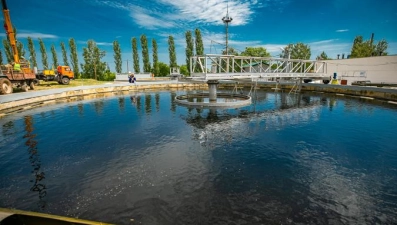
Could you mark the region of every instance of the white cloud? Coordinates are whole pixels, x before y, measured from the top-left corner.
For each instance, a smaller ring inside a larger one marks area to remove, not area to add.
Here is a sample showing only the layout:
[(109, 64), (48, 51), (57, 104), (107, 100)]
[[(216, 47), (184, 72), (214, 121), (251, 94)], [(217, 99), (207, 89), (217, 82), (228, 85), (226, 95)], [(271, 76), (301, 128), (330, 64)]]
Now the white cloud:
[[(114, 44), (111, 42), (95, 42), (97, 46), (111, 46)], [(86, 45), (87, 45), (87, 42), (89, 41), (77, 41), (77, 44)]]
[(327, 43), (331, 43), (336, 41), (339, 39), (327, 39), (329, 40), (325, 40), (314, 42), (309, 43), (310, 46), (312, 46), (315, 45), (313, 46), (322, 45)]
[[(37, 32), (33, 32), (26, 31), (22, 32), (18, 32), (17, 35), (18, 38), (24, 38), (31, 37), (33, 39), (41, 38), (44, 39), (58, 39), (59, 37), (55, 35), (51, 34), (46, 34)], [(3, 33), (1, 33), (0, 36), (7, 36)]]
[(319, 41), (315, 42), (312, 42), (308, 44), (310, 46), (311, 50), (311, 57), (312, 59), (316, 58), (316, 56), (320, 55), (323, 50), (328, 56), (332, 58), (336, 58), (338, 54), (342, 55), (343, 53), (347, 57), (351, 50), (351, 47), (352, 43), (348, 42), (338, 42), (338, 39), (330, 39), (328, 40)]
[(190, 22), (198, 22), (215, 25), (223, 24), (221, 18), (226, 15), (227, 7), (229, 8), (229, 16), (233, 18), (232, 25), (242, 25), (246, 24), (250, 21), (255, 8), (260, 6), (257, 1), (248, 1), (240, 0), (232, 1), (222, 0), (157, 0), (165, 5), (170, 6), (176, 11), (173, 12), (180, 14), (184, 14), (184, 20)]
[[(98, 4), (120, 9), (125, 10), (130, 12), (130, 17), (139, 25), (148, 29), (168, 28), (177, 27), (186, 27), (188, 23), (202, 24), (219, 25), (223, 23), (221, 19), (225, 16), (228, 8), (229, 10), (229, 16), (233, 18), (231, 25), (234, 26), (244, 25), (250, 22), (255, 9), (258, 8), (264, 7), (269, 3), (258, 2), (258, 0), (236, 0), (232, 1), (224, 0), (166, 0), (146, 1), (143, 3), (136, 2), (132, 3), (123, 3), (115, 1), (100, 1), (96, 0), (93, 4)], [(281, 0), (279, 4), (283, 3)]]
[(338, 29), (340, 30), (336, 30), (336, 32), (348, 32), (350, 30), (346, 29)]
[(107, 42), (97, 42), (95, 43), (99, 46), (111, 46), (114, 44), (110, 42), (111, 43)]
[(168, 21), (164, 21), (161, 17), (164, 17), (164, 15), (159, 13), (156, 13), (147, 9), (137, 6), (131, 6), (130, 9), (130, 17), (133, 18), (135, 22), (139, 25), (147, 29), (168, 28), (176, 26), (173, 22)]

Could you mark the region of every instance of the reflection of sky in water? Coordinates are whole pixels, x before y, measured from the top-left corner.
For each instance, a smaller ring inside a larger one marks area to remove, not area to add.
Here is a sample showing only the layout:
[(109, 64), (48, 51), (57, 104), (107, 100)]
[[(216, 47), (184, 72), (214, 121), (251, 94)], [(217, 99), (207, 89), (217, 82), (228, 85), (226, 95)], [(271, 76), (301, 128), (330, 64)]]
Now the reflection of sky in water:
[[(172, 104), (175, 93), (161, 92), (92, 100), (84, 104), (80, 102), (35, 109), (1, 119), (0, 156), (1, 175), (0, 192), (0, 207), (11, 207), (123, 224), (129, 224), (131, 218), (144, 224), (218, 224), (231, 223), (266, 224), (270, 223), (335, 224), (347, 223), (362, 224), (389, 223), (396, 221), (397, 197), (397, 166), (396, 140), (393, 131), (396, 126), (395, 116), (396, 108), (366, 104), (358, 100), (340, 99), (306, 95), (300, 96), (258, 92), (257, 104), (239, 109), (210, 110), (206, 109), (190, 109)], [(39, 165), (46, 178), (35, 182), (46, 186), (46, 195), (39, 199), (40, 193), (30, 190), (38, 173), (33, 170)], [(33, 127), (27, 134), (25, 118), (32, 118)], [(26, 140), (36, 141), (38, 145), (27, 147)], [(37, 148), (37, 154), (31, 155), (32, 147)], [(40, 209), (44, 201), (46, 208)]]

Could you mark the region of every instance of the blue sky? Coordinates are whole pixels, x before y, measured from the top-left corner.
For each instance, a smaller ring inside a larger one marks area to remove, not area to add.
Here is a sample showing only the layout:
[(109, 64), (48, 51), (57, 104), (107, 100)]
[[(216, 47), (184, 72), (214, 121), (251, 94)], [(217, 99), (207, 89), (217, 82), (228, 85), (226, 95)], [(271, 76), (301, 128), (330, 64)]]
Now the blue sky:
[[(149, 50), (151, 54), (151, 38), (156, 39), (159, 47), (159, 60), (169, 64), (167, 37), (170, 35), (174, 36), (176, 47), (178, 65), (185, 64), (185, 32), (197, 28), (201, 30), (205, 47), (205, 53), (219, 54), (224, 47), (220, 44), (225, 42), (225, 29), (221, 19), (226, 15), (227, 0), (66, 0), (7, 0), (12, 22), (18, 31), (18, 40), (27, 45), (26, 37), (31, 36), (36, 44), (36, 51), (40, 68), (41, 56), (37, 38), (42, 38), (47, 46), (47, 54), (51, 60), (50, 45), (55, 44), (58, 54), (58, 59), (62, 62), (60, 42), (67, 42), (69, 38), (74, 38), (77, 43), (79, 57), (88, 40), (93, 39), (101, 49), (107, 52), (104, 61), (108, 62), (112, 71), (114, 71), (114, 64), (112, 42), (117, 39), (121, 44), (123, 63), (123, 71), (127, 71), (127, 59), (129, 67), (132, 71), (132, 59), (131, 38), (146, 35), (150, 43)], [(311, 46), (312, 60), (324, 50), (329, 57), (336, 58), (337, 54), (349, 54), (355, 36), (361, 35), (368, 40), (373, 32), (376, 42), (384, 38), (389, 42), (388, 54), (397, 54), (397, 1), (393, 0), (228, 0), (229, 14), (233, 19), (229, 29), (230, 34), (229, 45), (241, 51), (248, 47), (264, 47), (274, 56), (278, 57), (281, 52), (280, 48), (290, 43), (302, 42)], [(1, 37), (5, 38), (4, 31)]]

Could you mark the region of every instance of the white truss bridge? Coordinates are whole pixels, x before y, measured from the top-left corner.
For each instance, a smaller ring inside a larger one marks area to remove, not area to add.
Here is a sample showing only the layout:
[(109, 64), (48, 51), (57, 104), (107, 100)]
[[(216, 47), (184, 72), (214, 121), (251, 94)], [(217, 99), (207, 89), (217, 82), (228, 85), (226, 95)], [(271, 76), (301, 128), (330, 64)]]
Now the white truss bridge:
[(327, 72), (327, 65), (325, 62), (313, 60), (289, 59), (282, 58), (262, 57), (239, 56), (229, 55), (223, 55), (208, 54), (201, 56), (194, 56), (190, 58), (190, 79), (201, 81), (231, 80), (244, 79), (249, 79), (256, 80), (260, 78), (293, 78), (302, 80), (303, 79), (315, 79), (330, 80), (330, 76)]

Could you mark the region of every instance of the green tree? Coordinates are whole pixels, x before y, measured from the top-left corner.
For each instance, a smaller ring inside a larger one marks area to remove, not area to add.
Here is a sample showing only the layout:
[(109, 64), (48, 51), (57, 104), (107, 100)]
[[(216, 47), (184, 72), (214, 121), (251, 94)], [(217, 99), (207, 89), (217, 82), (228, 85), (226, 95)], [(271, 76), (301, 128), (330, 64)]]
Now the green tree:
[(320, 55), (315, 58), (318, 60), (327, 60), (331, 59), (331, 57), (330, 59), (324, 51), (320, 54)]
[(299, 42), (300, 43), (292, 44), (288, 44), (284, 49), (282, 53), (282, 55), (286, 58), (290, 57), (292, 59), (310, 59), (311, 55), (311, 51), (309, 46)]
[(186, 76), (190, 75), (189, 74), (189, 71), (187, 65), (181, 65), (180, 68), (180, 73)]
[(19, 58), (25, 57), (25, 50), (22, 42), (17, 42), (17, 47)]
[(170, 63), (170, 67), (177, 67), (177, 62), (175, 49), (174, 40), (173, 36), (169, 36), (168, 38), (168, 42), (169, 48), (168, 47), (169, 53)]
[(79, 64), (78, 60), (77, 47), (74, 39), (72, 38), (69, 39), (69, 43), (70, 57), (72, 66), (74, 73), (77, 76), (75, 77), (80, 77)]
[(194, 45), (191, 31), (187, 31), (185, 34), (186, 40), (186, 65), (189, 73), (184, 75), (189, 75), (190, 73), (190, 58), (193, 56), (194, 52)]
[(119, 42), (116, 39), (113, 43), (114, 56), (115, 68), (115, 69), (117, 73), (122, 73), (122, 61), (121, 50)]
[[(235, 59), (234, 62), (235, 63), (234, 68), (235, 71), (241, 71), (241, 65), (243, 60), (241, 59)], [(229, 63), (229, 67), (227, 69), (226, 64), (225, 60), (224, 62), (223, 60), (221, 64), (222, 66), (222, 70), (220, 71), (227, 71), (231, 72), (232, 65), (232, 61), (230, 59)], [(233, 55), (238, 56), (239, 54), (234, 48), (230, 47), (228, 47), (228, 53), (227, 55)], [(226, 55), (226, 50), (225, 48), (223, 51), (222, 49), (222, 54), (225, 55)], [(215, 70), (219, 71), (219, 66), (216, 66), (218, 68)], [(215, 64), (213, 65), (214, 67), (215, 65)]]
[(133, 55), (134, 71), (136, 73), (140, 73), (139, 58), (139, 56), (137, 46), (137, 41), (135, 37), (133, 38), (132, 39), (132, 45)]
[(57, 54), (54, 44), (52, 44), (51, 47), (52, 57), (53, 61), (53, 65), (56, 69), (58, 65), (59, 65), (58, 62)]
[(201, 33), (201, 31), (200, 30), (196, 28), (195, 31), (195, 39), (196, 51), (196, 55), (204, 55), (204, 47), (202, 38)]
[(7, 62), (10, 63), (14, 61), (13, 56), (13, 55), (10, 44), (8, 40), (3, 39), (3, 44), (6, 56)]
[(157, 43), (155, 39), (152, 39), (152, 45), (153, 61), (153, 72), (156, 76), (158, 75), (160, 70), (159, 71), (158, 60), (158, 52)]
[(48, 64), (48, 59), (46, 51), (45, 45), (42, 39), (41, 38), (37, 39), (39, 40), (40, 50), (42, 58), (42, 61), (43, 69), (49, 69)]
[[(16, 45), (18, 53), (19, 58), (22, 59), (20, 58), (25, 57), (25, 50), (22, 42), (20, 42), (16, 41)], [(19, 40), (17, 38), (17, 31), (16, 27), (13, 26), (14, 36), (15, 40)]]
[(371, 57), (374, 51), (374, 46), (372, 45), (370, 40), (364, 41), (362, 36), (356, 36), (353, 42), (353, 44), (350, 57), (352, 58)]
[(83, 48), (83, 54), (84, 62), (86, 62), (80, 66), (83, 68), (83, 76), (86, 78), (92, 78), (92, 74), (94, 79), (97, 80), (104, 80), (107, 67), (105, 62), (102, 62), (101, 59), (106, 55), (105, 51), (100, 50), (97, 46), (95, 42), (96, 41), (90, 40), (87, 43), (87, 47)]
[(170, 73), (170, 67), (166, 64), (162, 62), (158, 62), (159, 70), (159, 76), (163, 77), (169, 75)]
[[(8, 63), (10, 63), (14, 61), (14, 58), (10, 42), (7, 35), (7, 40), (3, 40), (3, 44), (4, 46), (7, 59)], [(21, 42), (16, 42), (16, 45), (18, 53), (19, 58), (24, 57), (25, 55), (25, 50), (23, 47), (23, 43)], [(17, 40), (16, 35), (17, 37), (17, 31), (15, 27), (13, 27), (14, 35), (15, 40)]]
[(66, 48), (64, 42), (61, 42), (61, 46), (62, 52), (63, 62), (65, 66), (69, 66), (67, 55)]
[(3, 65), (3, 55), (1, 49), (0, 52), (0, 65)]
[(141, 43), (142, 52), (143, 66), (143, 72), (149, 72), (151, 71), (151, 67), (149, 57), (149, 53), (147, 40), (146, 35), (141, 35), (140, 39)]
[(36, 53), (35, 50), (33, 41), (31, 37), (26, 38), (28, 39), (28, 47), (30, 55), (30, 58), (33, 65), (33, 67), (37, 67)]
[(267, 52), (266, 48), (260, 47), (246, 47), (244, 51), (239, 55), (244, 56), (261, 57), (269, 57), (271, 56), (270, 53)]
[(386, 51), (388, 47), (388, 42), (384, 39), (383, 39), (377, 43), (375, 47), (375, 55), (380, 56), (384, 56), (388, 54)]

